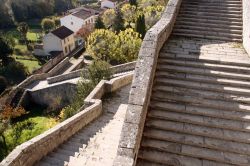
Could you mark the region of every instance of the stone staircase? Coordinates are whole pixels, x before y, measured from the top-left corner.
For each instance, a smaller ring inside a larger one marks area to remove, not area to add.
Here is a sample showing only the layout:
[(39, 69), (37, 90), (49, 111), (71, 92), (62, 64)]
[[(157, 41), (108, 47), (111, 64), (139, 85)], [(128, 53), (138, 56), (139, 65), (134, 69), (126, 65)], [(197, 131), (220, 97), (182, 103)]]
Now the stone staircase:
[[(250, 59), (241, 46), (241, 43), (236, 43), (231, 41), (241, 41), (241, 0), (184, 0), (175, 26), (173, 35), (168, 40), (163, 47), (159, 55), (151, 99), (144, 128), (142, 140), (137, 160), (137, 165), (144, 165), (199, 166), (250, 166), (250, 81)], [(195, 23), (194, 20), (200, 20)], [(227, 21), (230, 25), (226, 24)]]
[(176, 35), (194, 37), (202, 37), (212, 39), (216, 39), (228, 41), (233, 41), (242, 42), (242, 4), (241, 0), (191, 0), (193, 1), (187, 0), (183, 0), (182, 4), (174, 31), (175, 36)]

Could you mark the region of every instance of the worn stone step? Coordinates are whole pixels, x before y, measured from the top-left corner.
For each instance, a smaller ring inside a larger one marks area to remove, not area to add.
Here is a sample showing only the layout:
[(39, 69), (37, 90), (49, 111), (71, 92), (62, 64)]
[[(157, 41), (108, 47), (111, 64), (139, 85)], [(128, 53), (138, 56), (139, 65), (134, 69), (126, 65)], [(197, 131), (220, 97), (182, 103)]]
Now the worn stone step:
[(152, 149), (159, 151), (168, 152), (187, 156), (192, 157), (198, 158), (200, 159), (211, 160), (215, 162), (225, 163), (229, 164), (233, 164), (241, 166), (245, 166), (249, 165), (250, 159), (249, 161), (250, 156), (244, 155), (239, 155), (234, 153), (226, 152), (222, 152), (214, 150), (187, 145), (176, 143), (175, 142), (161, 141), (153, 139), (143, 139), (141, 145), (144, 147)]
[(203, 62), (193, 61), (178, 59), (172, 59), (158, 58), (158, 64), (165, 65), (169, 65), (182, 66), (198, 68), (205, 69), (211, 69), (215, 70), (226, 71), (236, 73), (244, 73), (248, 74), (250, 73), (250, 69), (249, 67), (245, 67), (233, 65), (226, 65), (213, 63)]
[(61, 148), (62, 144), (61, 146), (53, 152), (57, 153), (69, 156), (75, 156), (76, 152), (77, 151), (70, 151), (66, 149)]
[(242, 35), (242, 29), (239, 30), (230, 28), (224, 28), (226, 29), (215, 27), (210, 27), (199, 25), (201, 24), (195, 25), (183, 25), (182, 23), (178, 23), (175, 25), (175, 29), (183, 29), (199, 31), (202, 32), (200, 31), (205, 31), (207, 33), (213, 32), (211, 33), (213, 36), (214, 32), (215, 32), (219, 34), (220, 34), (220, 33), (224, 35), (229, 34)]
[(203, 38), (217, 40), (231, 41), (238, 42), (242, 42), (242, 39), (236, 38), (227, 37), (211, 36), (206, 35), (192, 34), (187, 33), (183, 32), (174, 32), (171, 34), (178, 36), (188, 37)]
[(179, 165), (188, 166), (203, 166), (202, 164), (202, 160), (186, 156), (179, 155), (171, 153), (149, 149), (143, 148), (144, 149), (140, 149), (138, 156), (139, 159), (143, 159), (145, 161), (162, 165), (170, 165), (175, 166)]
[(250, 65), (250, 59), (247, 57), (241, 57), (239, 56), (238, 58), (227, 56), (229, 57), (223, 57), (223, 55), (218, 55), (214, 54), (213, 56), (209, 54), (203, 55), (205, 54), (199, 53), (191, 53), (189, 54), (185, 52), (181, 53), (183, 54), (179, 53), (182, 51), (166, 50), (163, 47), (161, 54), (160, 52), (159, 58), (165, 58), (169, 59), (169, 58), (182, 60), (197, 61), (206, 63), (212, 63), (219, 64), (232, 65), (236, 66), (249, 67)]
[(152, 99), (156, 100), (157, 101), (173, 101), (182, 102), (186, 104), (201, 105), (203, 105), (207, 107), (208, 108), (212, 108), (225, 110), (227, 109), (233, 111), (237, 111), (250, 112), (250, 106), (247, 104), (242, 104), (234, 102), (224, 101), (215, 100), (202, 98), (198, 96), (190, 96), (188, 95), (182, 96), (176, 93), (169, 93), (165, 92), (161, 93), (157, 92), (152, 94)]
[(249, 138), (250, 134), (249, 132), (238, 131), (226, 129), (212, 127), (184, 122), (165, 120), (160, 119), (156, 118), (147, 118), (145, 125), (146, 127), (155, 129), (171, 131), (188, 134), (201, 136), (228, 141), (230, 141), (249, 144), (250, 142)]
[(243, 122), (243, 121), (248, 122), (250, 122), (250, 113), (248, 112), (236, 111), (226, 110), (211, 108), (207, 108), (206, 106), (200, 105), (196, 105), (181, 103), (172, 101), (168, 101), (160, 102), (162, 101), (150, 100), (152, 101), (150, 104), (150, 108), (154, 110), (160, 110), (165, 111), (165, 110), (174, 112), (185, 113), (210, 117), (221, 118), (238, 121)]
[(241, 14), (242, 13), (238, 11), (242, 11), (242, 6), (230, 6), (216, 5), (216, 4), (212, 6), (213, 5), (207, 5), (202, 3), (197, 5), (195, 5), (187, 3), (182, 3), (181, 9), (186, 10), (192, 10), (192, 9), (200, 11), (198, 10), (207, 10), (205, 11), (209, 10), (209, 12), (207, 13), (209, 13), (213, 11), (220, 12), (220, 11), (224, 11), (226, 13), (228, 12), (232, 12), (239, 13), (240, 16)]
[(186, 14), (184, 15), (180, 15), (177, 19), (177, 23), (179, 22), (181, 23), (183, 21), (187, 21), (199, 23), (207, 23), (223, 25), (240, 26), (244, 25), (243, 24), (241, 20), (242, 19), (229, 18), (225, 19), (216, 18), (211, 19), (211, 17), (209, 16), (195, 16)]
[(240, 39), (238, 40), (242, 39), (242, 35), (240, 34), (229, 33), (223, 32), (210, 31), (202, 30), (188, 29), (184, 27), (182, 28), (175, 27), (173, 31), (175, 33), (180, 33), (193, 34), (197, 35), (196, 34), (205, 37), (203, 38), (207, 38), (209, 36), (215, 38), (213, 39), (218, 39), (213, 37), (215, 37), (218, 36), (219, 38), (222, 37), (226, 39)]
[(54, 158), (50, 156), (46, 156), (45, 158), (40, 161), (43, 162), (51, 164), (51, 166), (64, 166), (64, 161), (60, 160), (56, 158)]
[(148, 114), (148, 118), (152, 117), (155, 118), (165, 120), (175, 121), (182, 122), (188, 122), (188, 123), (201, 125), (209, 127), (219, 128), (231, 130), (247, 132), (250, 132), (250, 123), (248, 122), (243, 122), (225, 119), (221, 118), (209, 117), (199, 115), (195, 115), (186, 113), (173, 112), (166, 110), (160, 110), (152, 109)]
[[(200, 22), (199, 25), (200, 26), (208, 27), (219, 28), (223, 28), (221, 29), (225, 28), (225, 30), (229, 29), (230, 31), (230, 29), (237, 30), (241, 30), (242, 32), (242, 26), (232, 25), (218, 24), (208, 23), (204, 23)], [(182, 22), (177, 22), (176, 25), (180, 24), (181, 25), (188, 25), (197, 26), (197, 22), (187, 21), (180, 21)]]
[[(136, 162), (136, 166), (162, 166), (162, 164), (157, 163), (146, 160), (140, 159), (142, 158), (137, 158)], [(167, 165), (165, 166), (169, 166), (171, 165)]]
[(183, 1), (182, 4), (198, 5), (199, 7), (199, 5), (208, 6), (220, 6), (231, 7), (229, 6), (235, 7), (233, 6), (238, 7), (242, 7), (242, 3), (239, 1), (233, 1), (225, 3), (224, 1), (222, 2), (213, 2), (215, 1), (208, 2), (192, 1)]
[(250, 153), (250, 146), (249, 144), (236, 142), (212, 138), (196, 135), (189, 134), (176, 132), (172, 131), (162, 130), (151, 128), (147, 128), (147, 126), (144, 130), (143, 135), (144, 138), (152, 138), (157, 140), (168, 141), (184, 144), (189, 145), (199, 146), (199, 147), (212, 149), (219, 150), (223, 152), (228, 152), (240, 154), (245, 154), (249, 155)]
[(227, 72), (217, 70), (207, 69), (203, 69), (191, 67), (178, 66), (166, 65), (160, 65), (160, 63), (157, 67), (157, 70), (160, 71), (168, 71), (170, 70), (174, 72), (187, 72), (188, 70), (188, 73), (193, 74), (209, 76), (217, 77), (222, 78), (232, 79), (243, 80), (241, 81), (245, 80), (249, 81), (250, 80), (250, 76), (246, 74), (242, 74)]
[(179, 80), (184, 80), (197, 82), (204, 83), (218, 84), (223, 85), (240, 88), (250, 88), (250, 82), (246, 81), (241, 81), (230, 79), (226, 79), (218, 77), (208, 76), (201, 75), (195, 74), (189, 74), (187, 70), (187, 72), (174, 72), (170, 70), (168, 71), (157, 71), (155, 76), (157, 77), (155, 78), (169, 78)]
[(233, 102), (243, 104), (249, 104), (250, 106), (250, 96), (235, 95), (230, 93), (218, 92), (214, 91), (202, 90), (198, 88), (195, 88), (187, 86), (178, 86), (171, 84), (167, 84), (166, 82), (163, 86), (161, 85), (157, 85), (157, 83), (156, 83), (153, 90), (154, 93), (164, 93), (162, 92), (170, 93), (174, 93), (179, 95), (183, 95), (187, 94), (190, 96), (201, 97), (199, 98), (221, 101)]
[(70, 157), (71, 157), (73, 156), (69, 156), (63, 153), (59, 153), (51, 152), (52, 153), (48, 153), (50, 154), (46, 156), (49, 156), (53, 158), (57, 158), (57, 159), (65, 162), (69, 161)]

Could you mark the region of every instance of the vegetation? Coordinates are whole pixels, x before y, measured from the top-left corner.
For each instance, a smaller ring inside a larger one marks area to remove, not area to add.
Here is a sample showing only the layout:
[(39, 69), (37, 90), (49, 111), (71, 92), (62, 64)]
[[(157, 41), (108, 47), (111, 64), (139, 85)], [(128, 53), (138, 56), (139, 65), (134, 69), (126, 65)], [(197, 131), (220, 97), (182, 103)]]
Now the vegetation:
[(110, 79), (112, 75), (112, 73), (110, 69), (110, 66), (107, 62), (103, 61), (94, 61), (92, 65), (88, 68), (88, 80), (82, 80), (78, 82), (77, 88), (77, 92), (72, 103), (68, 106), (61, 110), (60, 117), (63, 121), (64, 120), (74, 115), (78, 112), (80, 108), (84, 106), (84, 100), (98, 83), (103, 79)]
[(99, 15), (98, 18), (96, 20), (95, 25), (95, 29), (105, 29), (105, 26), (103, 22), (101, 17)]
[(1, 37), (0, 35), (0, 58), (2, 66), (7, 66), (10, 60), (10, 57), (13, 52), (13, 45), (10, 40), (2, 35)]
[(143, 39), (146, 33), (146, 31), (145, 18), (143, 14), (141, 15), (139, 15), (137, 19), (135, 27), (135, 31), (139, 33), (141, 35), (142, 39)]
[(55, 26), (55, 21), (53, 19), (45, 18), (44, 18), (41, 23), (41, 26), (45, 33), (47, 33), (55, 28), (56, 24)]
[(17, 30), (21, 33), (22, 39), (27, 46), (28, 49), (28, 47), (27, 34), (29, 30), (29, 27), (27, 23), (26, 22), (22, 22), (18, 24)]
[(7, 87), (8, 83), (5, 77), (1, 76), (0, 77), (0, 95)]
[(116, 33), (120, 33), (118, 32), (125, 30), (124, 23), (123, 15), (122, 14), (120, 10), (120, 8), (117, 8), (115, 12), (115, 16), (113, 26), (112, 28)]
[(99, 29), (101, 30), (96, 30), (89, 36), (87, 44), (87, 51), (92, 55), (94, 59), (100, 60), (107, 61), (113, 64), (128, 62), (136, 59), (138, 54), (141, 43), (141, 41), (140, 37), (138, 33), (133, 31), (133, 29), (126, 29), (125, 31), (121, 31), (119, 34), (115, 34), (115, 33), (109, 30)]

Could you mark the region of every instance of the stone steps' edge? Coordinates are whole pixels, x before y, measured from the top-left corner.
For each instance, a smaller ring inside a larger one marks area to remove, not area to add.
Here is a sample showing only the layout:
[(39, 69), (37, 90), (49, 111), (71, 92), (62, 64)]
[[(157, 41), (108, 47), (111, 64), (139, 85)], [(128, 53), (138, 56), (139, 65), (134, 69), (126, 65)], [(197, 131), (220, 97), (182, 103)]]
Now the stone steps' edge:
[[(84, 101), (85, 105), (81, 108), (77, 114), (59, 124), (52, 128), (44, 132), (43, 134), (39, 135), (15, 148), (0, 164), (5, 166), (20, 165), (32, 165), (34, 164), (62, 144), (81, 129), (98, 117), (102, 112), (102, 103), (101, 98), (105, 93), (109, 93), (126, 85), (132, 82), (133, 73), (131, 73), (126, 75), (115, 78), (109, 81), (104, 80), (100, 81), (98, 85), (94, 89)], [(26, 159), (29, 158), (29, 160)]]
[(118, 150), (117, 156), (113, 165), (115, 166), (119, 165), (123, 165), (130, 166), (135, 165), (139, 149), (140, 144), (147, 111), (147, 106), (149, 105), (152, 86), (157, 63), (157, 60), (160, 50), (170, 35), (174, 26), (175, 22), (182, 0), (169, 0), (160, 20), (147, 32), (143, 40), (141, 48), (138, 56), (138, 60), (136, 66), (135, 73), (130, 92), (127, 113), (125, 118), (125, 122), (123, 126), (121, 137)]
[[(236, 165), (243, 166), (248, 166), (248, 163), (241, 163), (240, 163), (239, 159), (238, 161), (234, 160), (234, 158), (225, 158), (224, 160), (220, 159), (215, 155), (211, 154), (212, 153), (217, 151), (206, 149), (206, 150), (211, 152), (209, 156), (209, 154), (203, 154), (205, 150), (205, 149), (191, 146), (190, 145), (186, 145), (169, 142), (168, 143), (170, 147), (170, 148), (167, 149), (166, 147), (158, 147), (161, 145), (151, 145), (154, 143), (161, 142), (162, 141), (151, 140), (147, 140), (147, 139), (142, 141), (142, 146), (143, 150), (144, 148), (158, 151), (163, 152), (172, 153), (183, 156), (186, 156), (203, 160), (207, 160), (220, 163)], [(236, 157), (240, 158), (242, 158), (244, 157), (238, 156)], [(230, 153), (228, 153), (228, 155), (233, 155)], [(219, 154), (217, 155), (222, 155), (223, 157), (223, 154)], [(246, 156), (245, 162), (246, 162), (247, 157)], [(200, 152), (200, 153), (197, 152), (201, 151)], [(188, 151), (190, 150), (191, 152)]]

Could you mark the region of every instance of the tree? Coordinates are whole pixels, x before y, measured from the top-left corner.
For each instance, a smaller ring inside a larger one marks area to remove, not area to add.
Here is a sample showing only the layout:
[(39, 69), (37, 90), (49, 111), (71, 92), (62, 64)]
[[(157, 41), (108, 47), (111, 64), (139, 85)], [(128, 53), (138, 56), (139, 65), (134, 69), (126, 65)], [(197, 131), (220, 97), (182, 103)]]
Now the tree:
[(101, 17), (99, 15), (95, 22), (95, 29), (105, 29), (105, 26), (103, 22)]
[(44, 18), (41, 23), (41, 25), (44, 31), (47, 33), (53, 29), (55, 28), (55, 21), (51, 19), (47, 18)]
[(118, 9), (117, 7), (115, 14), (114, 22), (113, 27), (112, 27), (115, 32), (118, 33), (121, 31), (125, 30), (124, 23), (123, 15), (122, 14), (119, 7)]
[(22, 37), (24, 41), (27, 46), (28, 49), (28, 46), (27, 35), (29, 28), (29, 27), (27, 23), (25, 22), (21, 22), (20, 24), (19, 22), (17, 29), (21, 34)]
[(58, 17), (57, 17), (54, 19), (55, 27), (60, 27), (60, 23), (61, 25), (60, 20)]
[(138, 6), (137, 5), (137, 1), (135, 0), (129, 0), (130, 5)]
[(88, 37), (87, 44), (87, 51), (92, 55), (94, 59), (100, 60), (109, 61), (112, 59), (112, 54), (114, 48), (113, 41), (115, 41), (116, 37), (116, 34), (113, 32), (109, 30), (101, 29), (97, 29)]
[(139, 15), (137, 19), (135, 27), (135, 31), (139, 33), (140, 34), (142, 39), (143, 39), (146, 33), (145, 17), (143, 14), (141, 15)]
[(135, 21), (135, 17), (136, 18), (138, 14), (136, 13), (138, 13), (135, 6), (133, 6), (129, 4), (126, 4), (122, 6), (121, 11), (123, 15), (124, 20), (129, 24), (127, 25), (131, 27), (131, 23)]
[(5, 66), (9, 63), (9, 60), (10, 56), (13, 52), (13, 46), (9, 40), (7, 40), (9, 39), (3, 36), (0, 36), (0, 60), (2, 61), (2, 65)]
[(110, 27), (114, 24), (115, 14), (115, 10), (113, 9), (109, 9), (105, 11), (102, 16), (102, 19), (106, 28), (109, 29), (110, 29)]
[(0, 77), (0, 94), (5, 90), (8, 84), (8, 83), (5, 77), (1, 76)]
[(86, 25), (85, 25), (80, 29), (79, 30), (77, 33), (77, 35), (81, 37), (86, 41), (87, 41), (88, 36), (92, 33), (94, 29), (93, 26), (94, 25), (88, 24)]

